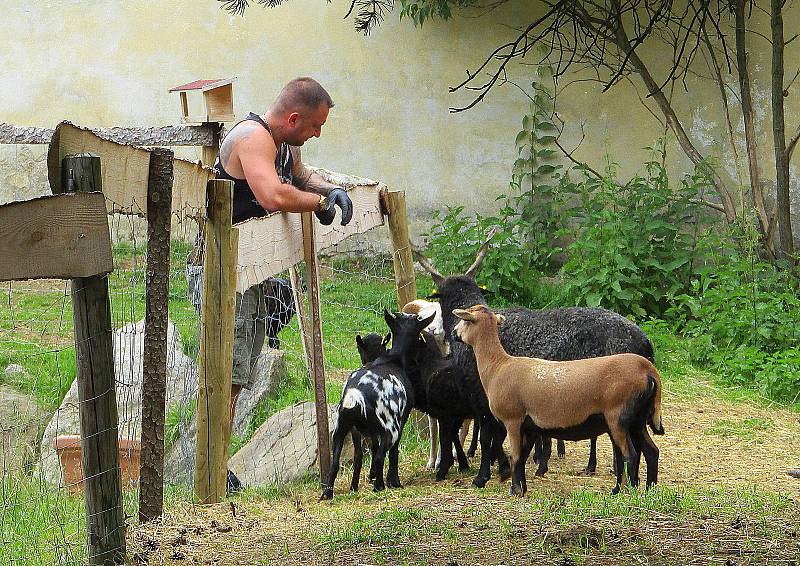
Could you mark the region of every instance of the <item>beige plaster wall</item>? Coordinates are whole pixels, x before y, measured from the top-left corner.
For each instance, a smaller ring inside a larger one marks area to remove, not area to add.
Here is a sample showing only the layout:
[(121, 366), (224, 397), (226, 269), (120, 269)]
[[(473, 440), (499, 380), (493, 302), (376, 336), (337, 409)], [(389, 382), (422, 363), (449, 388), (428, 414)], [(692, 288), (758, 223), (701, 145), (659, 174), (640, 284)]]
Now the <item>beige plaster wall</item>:
[[(0, 50), (4, 56), (0, 71), (0, 120), (18, 125), (51, 127), (64, 118), (88, 126), (168, 125), (179, 121), (178, 95), (167, 93), (168, 88), (194, 79), (235, 76), (235, 113), (243, 117), (249, 110), (264, 111), (284, 82), (298, 75), (312, 75), (328, 88), (336, 103), (320, 139), (308, 142), (305, 152), (307, 162), (387, 182), (390, 188), (407, 190), (410, 212), (418, 227), (430, 211), (445, 204), (466, 204), (470, 209), (491, 210), (496, 195), (506, 191), (515, 150), (512, 143), (527, 103), (513, 87), (499, 88), (472, 111), (451, 115), (447, 108), (470, 101), (470, 93), (449, 94), (447, 88), (463, 79), (466, 68), (475, 68), (500, 41), (510, 37), (510, 27), (529, 21), (534, 8), (504, 7), (479, 20), (459, 17), (448, 23), (432, 22), (419, 31), (393, 14), (367, 39), (352, 30), (352, 20), (342, 20), (348, 1), (291, 0), (271, 10), (252, 3), (244, 18), (227, 15), (214, 0), (129, 0), (58, 0), (22, 3), (0, 0), (4, 21)], [(621, 162), (624, 175), (631, 175), (648, 155), (642, 149), (664, 130), (640, 103), (632, 85), (623, 85), (603, 95), (596, 83), (578, 82), (569, 87), (559, 101), (559, 111), (567, 123), (566, 146), (575, 146), (581, 136), (581, 123), (586, 137), (575, 155), (599, 166), (608, 151)], [(690, 95), (675, 93), (676, 108), (701, 150), (715, 155), (726, 171), (735, 176), (735, 166), (725, 142), (723, 117), (716, 88), (703, 78), (689, 77)], [(18, 198), (45, 190), (41, 147), (0, 145), (0, 193)], [(765, 42), (753, 43), (753, 56), (757, 65), (755, 95), (759, 115), (768, 112), (769, 61)], [(672, 146), (669, 161), (673, 174), (689, 170), (688, 161)], [(663, 68), (668, 54), (652, 48), (642, 54), (655, 68)], [(512, 66), (510, 77), (524, 83), (529, 68)], [(786, 125), (792, 129), (800, 118), (792, 99)], [(765, 155), (771, 152), (771, 131), (761, 131)], [(787, 72), (793, 72), (797, 57), (787, 53)], [(789, 13), (786, 30), (800, 21), (796, 13)], [(775, 179), (771, 162), (764, 178)]]

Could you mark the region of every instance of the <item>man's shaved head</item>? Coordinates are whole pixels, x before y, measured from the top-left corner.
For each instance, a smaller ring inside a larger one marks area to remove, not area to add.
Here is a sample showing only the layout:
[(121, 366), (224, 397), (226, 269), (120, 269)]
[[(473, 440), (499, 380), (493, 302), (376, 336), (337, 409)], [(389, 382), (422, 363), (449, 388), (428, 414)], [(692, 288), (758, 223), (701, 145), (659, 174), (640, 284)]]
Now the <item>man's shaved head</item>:
[(272, 110), (279, 114), (301, 110), (316, 110), (321, 105), (325, 105), (328, 109), (332, 108), (334, 104), (328, 92), (316, 81), (309, 77), (299, 77), (286, 84), (281, 91), (272, 106)]

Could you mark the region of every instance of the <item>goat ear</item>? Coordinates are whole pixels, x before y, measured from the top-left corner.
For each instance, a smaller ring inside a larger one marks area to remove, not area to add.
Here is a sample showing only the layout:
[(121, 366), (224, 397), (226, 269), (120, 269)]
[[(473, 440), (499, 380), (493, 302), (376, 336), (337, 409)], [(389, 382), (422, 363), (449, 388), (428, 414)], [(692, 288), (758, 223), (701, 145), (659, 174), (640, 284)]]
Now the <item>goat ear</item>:
[(451, 312), (458, 318), (470, 322), (474, 322), (475, 318), (473, 314), (466, 310), (462, 309), (455, 309)]
[(505, 321), (505, 316), (501, 314), (495, 314), (495, 317), (498, 325), (502, 325)]
[(384, 318), (387, 324), (390, 328), (393, 328), (393, 325), (395, 321), (395, 317), (387, 310), (389, 309), (384, 308)]
[(433, 300), (439, 299), (441, 298), (441, 294), (437, 291), (435, 291), (427, 296), (426, 299)]
[(364, 343), (362, 338), (358, 333), (355, 337), (355, 342), (356, 340), (357, 345), (363, 347), (364, 345)]

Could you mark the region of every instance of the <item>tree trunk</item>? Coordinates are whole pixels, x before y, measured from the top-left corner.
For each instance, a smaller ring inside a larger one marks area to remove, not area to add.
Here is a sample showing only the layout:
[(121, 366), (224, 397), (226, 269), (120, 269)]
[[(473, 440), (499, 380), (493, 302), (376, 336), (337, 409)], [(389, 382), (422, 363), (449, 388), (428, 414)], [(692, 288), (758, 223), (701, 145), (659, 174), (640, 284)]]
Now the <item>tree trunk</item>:
[(690, 140), (674, 110), (653, 78), (644, 62), (640, 59), (635, 51), (631, 51), (631, 46), (618, 12), (614, 24), (615, 43), (619, 49), (629, 57), (629, 61), (644, 82), (649, 94), (655, 101), (664, 115), (669, 126), (675, 133), (679, 144), (685, 153), (698, 168), (702, 170), (713, 184), (720, 197), (724, 210), (726, 221), (730, 223), (736, 219), (736, 211), (735, 202), (731, 193), (715, 170), (709, 165)]
[(783, 0), (771, 0), (772, 58), (772, 106), (773, 132), (776, 172), (777, 207), (776, 212), (780, 243), (781, 257), (787, 259), (793, 255), (793, 240), (790, 213), (789, 188), (789, 172), (787, 155), (784, 116), (784, 39), (782, 13)]
[(771, 220), (766, 208), (760, 174), (757, 143), (754, 126), (754, 119), (749, 71), (746, 51), (745, 0), (734, 0), (734, 6), (736, 29), (735, 35), (736, 53), (742, 110), (744, 125), (752, 198), (765, 248), (769, 256), (774, 259), (775, 255), (774, 246), (774, 232), (771, 228)]

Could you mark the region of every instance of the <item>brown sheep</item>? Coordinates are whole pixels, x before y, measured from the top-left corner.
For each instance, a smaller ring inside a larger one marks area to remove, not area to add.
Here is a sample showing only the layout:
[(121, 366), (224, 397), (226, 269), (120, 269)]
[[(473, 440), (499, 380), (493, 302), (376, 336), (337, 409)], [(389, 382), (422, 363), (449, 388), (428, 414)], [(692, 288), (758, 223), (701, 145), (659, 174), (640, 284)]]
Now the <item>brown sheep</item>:
[(557, 362), (534, 358), (511, 356), (502, 348), (497, 328), (505, 318), (490, 311), (485, 305), (476, 305), (466, 310), (456, 309), (452, 312), (460, 320), (454, 330), (455, 338), (471, 346), (474, 352), (481, 381), (487, 395), (491, 411), (506, 427), (511, 447), (512, 469), (511, 494), (523, 496), (526, 492), (525, 463), (534, 442), (520, 430), (525, 416), (531, 416), (537, 434), (567, 440), (583, 440), (608, 432), (614, 446), (616, 482), (612, 494), (618, 493), (623, 482), (623, 461), (632, 486), (637, 485), (639, 454), (643, 454), (647, 464), (647, 488), (657, 483), (658, 458), (659, 452), (646, 430), (648, 423), (655, 434), (664, 434), (661, 418), (661, 379), (651, 361), (635, 354), (620, 354), (580, 360)]

